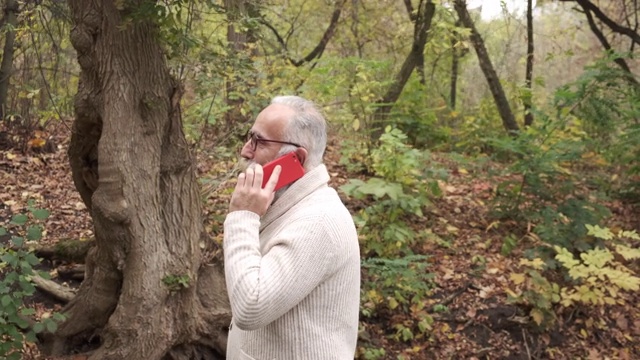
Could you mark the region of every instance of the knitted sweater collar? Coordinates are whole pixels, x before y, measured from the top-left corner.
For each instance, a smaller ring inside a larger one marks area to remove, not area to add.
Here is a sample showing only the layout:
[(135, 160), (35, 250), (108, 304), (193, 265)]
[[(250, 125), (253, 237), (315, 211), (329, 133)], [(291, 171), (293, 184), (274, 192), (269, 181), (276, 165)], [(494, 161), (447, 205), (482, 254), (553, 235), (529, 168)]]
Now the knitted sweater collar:
[(270, 206), (266, 213), (261, 219), (260, 232), (292, 207), (313, 192), (319, 188), (327, 185), (330, 178), (325, 165), (321, 164), (308, 172), (301, 178), (293, 183), (289, 187), (278, 199), (275, 203)]

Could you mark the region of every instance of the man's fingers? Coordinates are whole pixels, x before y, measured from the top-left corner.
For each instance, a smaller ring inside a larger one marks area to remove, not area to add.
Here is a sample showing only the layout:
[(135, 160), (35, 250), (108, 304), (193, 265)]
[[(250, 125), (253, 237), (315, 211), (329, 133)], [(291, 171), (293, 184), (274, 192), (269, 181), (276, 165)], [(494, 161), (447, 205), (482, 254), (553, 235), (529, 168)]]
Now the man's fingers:
[(236, 189), (240, 188), (244, 186), (246, 181), (246, 174), (244, 173), (240, 173), (238, 176), (237, 184), (236, 185)]
[(255, 174), (252, 187), (253, 186), (254, 187), (262, 188), (264, 173), (262, 166), (258, 164), (254, 167), (254, 172)]
[(255, 168), (253, 167), (249, 167), (251, 168), (246, 169), (246, 178), (245, 187), (252, 187), (254, 183), (255, 173)]
[(273, 171), (270, 178), (267, 183), (265, 187), (265, 190), (267, 190), (271, 193), (274, 191), (279, 179), (279, 177), (281, 173), (281, 169), (282, 169), (280, 165), (276, 165), (276, 166)]

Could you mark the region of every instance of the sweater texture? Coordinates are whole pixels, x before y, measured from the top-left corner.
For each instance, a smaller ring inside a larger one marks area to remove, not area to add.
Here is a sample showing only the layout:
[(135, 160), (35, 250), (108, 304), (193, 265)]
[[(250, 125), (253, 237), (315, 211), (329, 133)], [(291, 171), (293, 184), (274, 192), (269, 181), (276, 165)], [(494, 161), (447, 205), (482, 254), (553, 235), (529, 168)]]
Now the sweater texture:
[(235, 211), (228, 214), (224, 224), (224, 241), (225, 275), (233, 317), (228, 339), (227, 359), (284, 360), (353, 359), (357, 342), (360, 286), (360, 259), (357, 233), (351, 216), (334, 189), (328, 186), (329, 174), (323, 164), (310, 171), (288, 188), (268, 210), (262, 218), (250, 211)]

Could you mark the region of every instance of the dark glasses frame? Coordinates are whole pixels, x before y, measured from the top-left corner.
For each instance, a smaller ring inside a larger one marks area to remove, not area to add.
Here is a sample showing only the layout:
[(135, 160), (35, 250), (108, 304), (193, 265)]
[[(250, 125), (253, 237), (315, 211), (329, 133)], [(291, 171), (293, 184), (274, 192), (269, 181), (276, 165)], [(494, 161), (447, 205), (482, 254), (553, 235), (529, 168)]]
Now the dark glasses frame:
[(258, 144), (262, 142), (263, 143), (276, 143), (290, 145), (300, 148), (302, 146), (298, 144), (290, 142), (273, 140), (265, 139), (260, 137), (255, 133), (250, 130), (246, 133), (245, 137), (245, 141), (249, 141), (252, 148), (252, 151), (256, 151)]

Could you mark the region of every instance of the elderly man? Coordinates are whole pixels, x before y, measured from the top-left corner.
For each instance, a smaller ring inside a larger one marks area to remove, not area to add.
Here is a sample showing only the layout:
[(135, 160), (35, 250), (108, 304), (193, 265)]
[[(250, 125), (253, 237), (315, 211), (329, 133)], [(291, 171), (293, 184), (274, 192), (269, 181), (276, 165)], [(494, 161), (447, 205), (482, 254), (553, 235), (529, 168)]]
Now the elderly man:
[[(358, 239), (352, 218), (334, 189), (328, 186), (329, 175), (322, 161), (326, 145), (326, 126), (324, 118), (312, 102), (296, 96), (285, 96), (276, 98), (258, 115), (240, 155), (249, 162), (247, 169), (240, 175), (229, 205), (229, 211), (224, 224), (224, 241), (225, 275), (233, 316), (229, 334), (227, 359), (276, 359), (280, 360), (353, 359), (357, 340), (360, 285), (360, 263)], [(263, 189), (263, 165), (289, 152), (295, 152), (306, 171), (304, 176), (286, 187), (273, 192), (281, 171), (288, 171), (277, 166)]]

